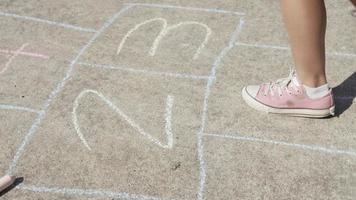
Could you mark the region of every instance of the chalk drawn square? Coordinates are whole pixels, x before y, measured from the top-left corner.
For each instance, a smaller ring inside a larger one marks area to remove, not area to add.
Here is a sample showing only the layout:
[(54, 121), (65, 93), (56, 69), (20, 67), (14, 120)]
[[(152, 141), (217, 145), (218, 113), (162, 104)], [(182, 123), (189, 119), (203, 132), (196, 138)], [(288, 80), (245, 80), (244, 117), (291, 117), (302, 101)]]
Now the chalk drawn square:
[(210, 199), (223, 200), (232, 197), (243, 200), (252, 199), (318, 199), (322, 200), (326, 199), (330, 200), (337, 199), (350, 200), (354, 198), (356, 194), (356, 160), (346, 156), (330, 155), (320, 152), (307, 152), (303, 149), (297, 149), (279, 145), (236, 140), (224, 138), (207, 137), (204, 139), (206, 148), (207, 176), (206, 194)]
[(55, 27), (44, 24), (7, 17), (0, 17), (0, 58), (0, 104), (9, 104), (37, 109), (41, 109), (45, 101), (58, 83), (64, 76), (68, 66), (68, 62), (77, 54), (77, 50), (87, 41), (90, 36), (88, 33), (78, 33), (78, 31), (68, 30), (61, 27)]
[[(340, 88), (334, 91), (338, 91), (338, 100), (337, 109), (344, 106), (349, 107), (344, 114), (338, 117), (320, 120), (316, 119), (294, 118), (288, 118), (281, 116), (261, 113), (247, 106), (243, 100), (241, 94), (242, 88), (247, 84), (257, 84), (274, 80), (279, 77), (284, 77), (288, 76), (289, 67), (293, 59), (288, 51), (275, 50), (271, 49), (236, 46), (225, 58), (224, 62), (217, 74), (217, 81), (211, 92), (206, 132), (220, 135), (227, 134), (268, 139), (286, 142), (319, 146), (327, 148), (355, 151), (356, 127), (354, 124), (356, 117), (356, 104), (352, 103), (356, 90), (353, 86), (355, 82), (355, 72), (356, 60), (352, 58), (332, 56), (327, 59), (329, 66), (327, 70), (330, 86), (334, 87), (340, 85), (344, 85), (343, 94), (339, 95)], [(235, 63), (240, 63), (237, 68)]]
[(16, 110), (7, 109), (3, 109), (1, 105), (0, 106), (0, 164), (0, 174), (4, 174), (8, 168), (15, 154), (17, 148), (21, 143), (26, 131), (31, 125), (37, 114), (32, 112), (27, 112)]
[(190, 11), (175, 9), (151, 8), (135, 6), (126, 13), (118, 20), (104, 33), (97, 40), (80, 59), (81, 64), (90, 67), (125, 68), (153, 71), (187, 74), (201, 76), (205, 76), (209, 75), (211, 67), (215, 59), (222, 49), (227, 46), (230, 39), (231, 34), (234, 30), (241, 16), (222, 13)]
[[(119, 192), (124, 192), (168, 199), (195, 199), (199, 185), (199, 163), (197, 157), (197, 133), (200, 127), (204, 87), (207, 82), (203, 80), (194, 80), (168, 79), (162, 76), (155, 77), (127, 72), (104, 69), (89, 68), (78, 65), (75, 71), (75, 76), (68, 82), (66, 87), (53, 103), (36, 135), (19, 162), (17, 171), (26, 177), (26, 184), (40, 187), (87, 188), (98, 190), (102, 189)], [(82, 141), (75, 127), (79, 128), (87, 146)], [(34, 162), (33, 155), (38, 155)]]

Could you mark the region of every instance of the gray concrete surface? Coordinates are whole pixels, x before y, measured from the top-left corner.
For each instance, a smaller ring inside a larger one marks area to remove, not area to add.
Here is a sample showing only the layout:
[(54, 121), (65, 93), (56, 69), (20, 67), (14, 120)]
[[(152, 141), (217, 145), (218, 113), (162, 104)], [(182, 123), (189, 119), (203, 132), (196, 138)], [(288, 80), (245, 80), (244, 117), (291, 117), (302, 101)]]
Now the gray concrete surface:
[[(13, 1), (0, 1), (0, 174), (11, 173), (23, 178), (16, 187), (1, 194), (0, 198), (8, 200), (57, 199), (79, 200), (124, 199), (349, 199), (356, 199), (356, 107), (354, 101), (356, 94), (356, 19), (349, 14), (353, 6), (347, 1), (327, 1), (329, 22), (327, 36), (327, 72), (331, 86), (335, 87), (337, 106), (337, 117), (325, 119), (286, 118), (276, 115), (269, 115), (252, 110), (243, 103), (240, 91), (244, 85), (264, 82), (287, 76), (292, 60), (280, 13), (279, 1), (256, 0), (194, 1), (182, 0), (178, 1), (156, 0), (131, 2), (111, 0)], [(167, 33), (158, 44), (156, 54), (150, 55), (152, 45), (161, 30), (164, 19), (167, 23)], [(157, 20), (140, 28), (129, 36), (118, 55), (118, 48), (125, 35), (138, 24), (151, 19)], [(207, 34), (208, 39), (197, 58), (193, 58)], [(183, 22), (191, 23), (183, 26), (173, 26)]]

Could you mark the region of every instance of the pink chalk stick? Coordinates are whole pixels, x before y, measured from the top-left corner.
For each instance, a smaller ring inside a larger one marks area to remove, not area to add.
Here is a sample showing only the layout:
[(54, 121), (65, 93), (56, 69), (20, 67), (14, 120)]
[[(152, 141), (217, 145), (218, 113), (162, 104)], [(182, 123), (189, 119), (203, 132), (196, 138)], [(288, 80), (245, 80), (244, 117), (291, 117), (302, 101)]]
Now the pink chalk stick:
[(14, 183), (15, 179), (15, 177), (13, 176), (5, 175), (4, 177), (0, 178), (0, 192), (2, 191)]

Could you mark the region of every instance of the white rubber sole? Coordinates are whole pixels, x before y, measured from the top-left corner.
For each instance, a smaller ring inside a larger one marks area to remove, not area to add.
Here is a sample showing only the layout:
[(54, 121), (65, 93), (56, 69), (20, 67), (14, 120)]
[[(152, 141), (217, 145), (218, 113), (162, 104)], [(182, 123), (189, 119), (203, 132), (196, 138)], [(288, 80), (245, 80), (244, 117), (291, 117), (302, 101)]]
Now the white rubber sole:
[(335, 106), (331, 107), (327, 109), (315, 110), (317, 109), (295, 109), (277, 108), (271, 107), (263, 104), (256, 100), (251, 96), (247, 93), (246, 88), (245, 86), (242, 91), (242, 96), (245, 102), (251, 107), (259, 111), (276, 114), (281, 114), (289, 116), (294, 116), (310, 118), (323, 118), (331, 116), (333, 116), (335, 111)]

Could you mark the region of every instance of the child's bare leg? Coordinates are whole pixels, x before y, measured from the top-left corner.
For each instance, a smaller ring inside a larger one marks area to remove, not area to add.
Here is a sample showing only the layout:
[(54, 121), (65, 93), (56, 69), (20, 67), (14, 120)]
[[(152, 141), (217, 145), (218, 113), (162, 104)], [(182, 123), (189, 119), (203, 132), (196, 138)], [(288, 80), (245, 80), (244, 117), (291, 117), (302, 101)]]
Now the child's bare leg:
[(279, 79), (275, 82), (266, 83), (258, 85), (249, 85), (243, 88), (242, 93), (242, 97), (248, 105), (257, 110), (272, 113), (296, 116), (313, 117), (326, 117), (334, 114), (335, 107), (332, 93), (327, 83), (325, 73), (325, 42), (326, 20), (326, 12), (324, 0), (281, 0), (282, 4), (285, 23), (287, 28), (295, 62), (297, 74), (292, 71), (288, 77), (283, 79)]
[(324, 0), (282, 0), (282, 7), (284, 19), (288, 33), (290, 42), (292, 49), (296, 70), (299, 77), (303, 84), (310, 87), (316, 87), (323, 85), (327, 82), (325, 72), (325, 42), (326, 20), (326, 12)]

